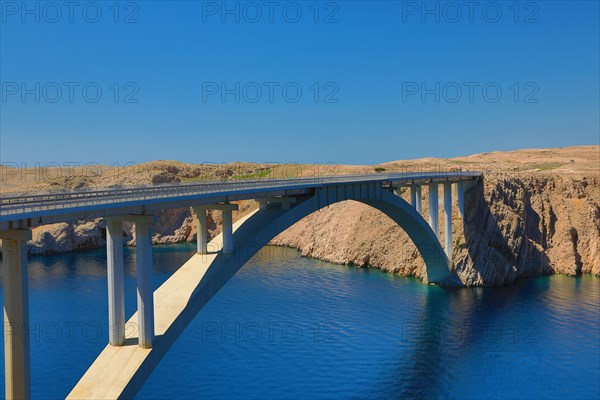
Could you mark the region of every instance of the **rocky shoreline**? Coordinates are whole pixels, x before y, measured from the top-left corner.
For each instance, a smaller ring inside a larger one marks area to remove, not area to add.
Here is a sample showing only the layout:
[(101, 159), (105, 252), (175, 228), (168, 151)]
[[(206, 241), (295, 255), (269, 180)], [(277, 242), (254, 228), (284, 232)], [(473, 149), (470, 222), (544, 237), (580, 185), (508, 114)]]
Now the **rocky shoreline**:
[[(451, 159), (426, 159), (397, 161), (376, 166), (328, 166), (242, 163), (218, 165), (188, 164), (170, 161), (159, 161), (90, 175), (84, 170), (63, 177), (54, 170), (50, 180), (28, 182), (29, 173), (11, 173), (12, 180), (2, 182), (2, 194), (63, 189), (69, 190), (120, 185), (142, 185), (222, 179), (268, 179), (319, 174), (370, 173), (374, 170), (409, 171), (451, 170), (468, 168), (484, 172), (484, 179), (465, 195), (465, 219), (459, 219), (454, 210), (453, 227), (453, 274), (462, 286), (496, 286), (510, 284), (520, 277), (560, 273), (572, 276), (584, 274), (600, 275), (600, 146), (581, 146), (559, 149), (541, 149), (486, 153)], [(271, 244), (296, 248), (304, 255), (330, 262), (380, 270), (401, 275), (427, 279), (422, 259), (404, 231), (381, 212), (361, 203), (346, 200), (322, 209), (300, 221), (272, 240)], [(101, 219), (39, 226), (33, 230), (33, 240), (28, 244), (29, 254), (62, 253), (105, 246), (105, 226)], [(185, 208), (162, 211), (154, 228), (153, 243), (157, 245), (196, 241), (196, 232), (193, 210)], [(220, 232), (220, 212), (208, 212), (208, 228), (211, 238)], [(257, 207), (254, 201), (243, 201), (233, 215), (234, 221)], [(123, 223), (123, 236), (129, 246), (135, 245), (133, 224)], [(427, 188), (423, 187), (423, 215), (427, 215)], [(408, 194), (406, 189), (401, 195), (408, 201)], [(440, 214), (440, 226), (443, 231), (443, 222)]]
[[(454, 273), (464, 286), (497, 286), (509, 284), (519, 277), (543, 275), (558, 273), (574, 276), (585, 274), (600, 276), (600, 209), (598, 205), (599, 178), (563, 178), (552, 175), (511, 179), (489, 177), (466, 195), (466, 213), (463, 225), (455, 214), (453, 234), (455, 243), (453, 251)], [(305, 255), (336, 263), (375, 268), (405, 276), (414, 276), (426, 281), (425, 269), (422, 260), (406, 234), (390, 220), (376, 210), (355, 202), (335, 204), (308, 217), (277, 237), (272, 243), (295, 247)], [(427, 194), (423, 192), (425, 211)], [(374, 242), (373, 237), (381, 238)]]
[[(600, 180), (596, 177), (563, 177), (555, 175), (532, 175), (514, 178), (487, 176), (482, 183), (466, 193), (464, 224), (455, 214), (453, 236), (455, 243), (453, 251), (454, 274), (464, 286), (494, 286), (510, 284), (520, 277), (559, 273), (574, 276), (585, 274), (600, 276), (600, 213), (598, 194)], [(303, 255), (335, 263), (377, 269), (405, 276), (414, 276), (426, 281), (425, 269), (421, 258), (406, 234), (381, 212), (355, 201), (344, 201), (330, 206), (302, 220), (275, 238), (270, 244), (297, 248)], [(29, 254), (44, 254), (61, 253), (105, 246), (105, 228), (101, 219), (72, 223), (64, 223), (42, 226), (34, 229), (34, 238), (29, 244)], [(157, 245), (196, 241), (196, 233), (192, 209), (175, 209), (162, 212), (158, 217), (152, 242)], [(216, 212), (208, 215), (208, 226), (211, 237), (219, 233), (220, 214)], [(133, 224), (125, 223), (124, 235), (127, 245), (135, 245)], [(249, 201), (240, 203), (240, 211), (233, 216), (235, 220), (257, 206)], [(427, 212), (427, 191), (423, 189), (424, 216)]]

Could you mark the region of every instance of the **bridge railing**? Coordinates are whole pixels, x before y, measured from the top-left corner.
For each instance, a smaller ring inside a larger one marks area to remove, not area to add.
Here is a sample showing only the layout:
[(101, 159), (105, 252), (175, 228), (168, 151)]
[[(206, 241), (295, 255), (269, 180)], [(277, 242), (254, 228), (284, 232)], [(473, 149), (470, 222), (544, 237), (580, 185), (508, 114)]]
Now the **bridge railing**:
[(25, 212), (49, 210), (73, 206), (96, 205), (155, 199), (164, 199), (203, 194), (234, 192), (241, 190), (289, 188), (289, 189), (311, 187), (317, 187), (324, 184), (371, 182), (440, 178), (446, 177), (451, 178), (479, 176), (479, 172), (448, 172), (444, 173), (434, 172), (426, 173), (386, 173), (325, 176), (314, 177), (261, 180), (216, 181), (197, 183), (186, 183), (149, 186), (125, 187), (113, 187), (99, 190), (19, 195), (21, 196), (0, 197), (0, 215), (15, 214)]

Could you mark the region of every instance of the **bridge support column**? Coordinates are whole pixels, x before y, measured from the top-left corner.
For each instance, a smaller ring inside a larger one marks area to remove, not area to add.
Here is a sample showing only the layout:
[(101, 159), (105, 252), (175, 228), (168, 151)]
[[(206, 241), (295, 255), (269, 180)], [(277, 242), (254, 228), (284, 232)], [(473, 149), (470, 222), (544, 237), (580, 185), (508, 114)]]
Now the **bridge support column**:
[(416, 185), (415, 188), (415, 207), (417, 212), (420, 213), (422, 212), (422, 194), (421, 185)]
[[(208, 234), (206, 228), (206, 210), (222, 210), (222, 226), (223, 248), (223, 253), (228, 254), (234, 251), (232, 219), (232, 211), (239, 208), (237, 204), (225, 203), (218, 203), (214, 204), (205, 204), (193, 207), (198, 217), (198, 253), (206, 253), (207, 251)], [(201, 229), (203, 223), (205, 227)], [(203, 235), (201, 239), (201, 232), (203, 232)]]
[(197, 227), (197, 253), (202, 254), (206, 254), (207, 252), (208, 235), (207, 224), (207, 219), (206, 208), (200, 207), (193, 207), (196, 213)]
[(108, 291), (109, 331), (109, 343), (113, 346), (123, 346), (125, 339), (125, 313), (124, 290), (124, 273), (122, 220), (109, 217), (106, 222), (107, 269)]
[(3, 270), (4, 288), (4, 345), (5, 367), (5, 398), (10, 399), (26, 399), (30, 397), (29, 323), (27, 252), (27, 241), (33, 237), (30, 230), (8, 230), (0, 232), (0, 237), (3, 241), (3, 250), (4, 266)]
[(417, 186), (413, 184), (410, 187), (411, 205), (416, 209), (417, 205), (417, 194), (416, 190)]
[(136, 237), (136, 267), (137, 289), (138, 321), (139, 346), (143, 348), (152, 348), (154, 337), (154, 311), (152, 281), (152, 253), (151, 226), (154, 221), (154, 217), (139, 216), (135, 221)]
[(439, 223), (438, 200), (438, 183), (429, 183), (429, 224), (433, 231), (436, 236), (440, 235), (439, 234)]
[(459, 181), (457, 184), (457, 189), (458, 209), (458, 213), (459, 217), (464, 218), (464, 183)]
[(222, 209), (222, 222), (223, 244), (223, 254), (229, 254), (233, 253), (234, 249), (233, 237), (232, 226), (233, 222), (232, 221), (232, 208)]
[(448, 182), (449, 183), (444, 183), (444, 226), (445, 246), (444, 246), (446, 254), (449, 260), (452, 260), (452, 184)]

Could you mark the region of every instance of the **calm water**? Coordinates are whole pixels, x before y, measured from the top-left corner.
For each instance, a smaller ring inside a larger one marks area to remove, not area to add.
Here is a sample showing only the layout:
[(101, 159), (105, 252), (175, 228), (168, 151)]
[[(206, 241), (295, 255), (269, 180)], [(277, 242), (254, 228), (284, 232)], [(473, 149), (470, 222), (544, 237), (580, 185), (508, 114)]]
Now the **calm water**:
[[(598, 399), (600, 395), (600, 279), (586, 276), (578, 279), (559, 276), (530, 279), (506, 288), (449, 290), (422, 285), (418, 280), (401, 278), (379, 272), (349, 268), (300, 257), (295, 250), (267, 247), (236, 275), (201, 312), (168, 353), (140, 392), (138, 398), (276, 398), (545, 398)], [(30, 265), (32, 396), (36, 398), (63, 398), (107, 343), (107, 321), (105, 251), (91, 251), (76, 254), (32, 258)], [(195, 251), (193, 246), (156, 247), (154, 257), (156, 287), (169, 277)], [(126, 250), (126, 312), (130, 316), (136, 307), (132, 250)]]

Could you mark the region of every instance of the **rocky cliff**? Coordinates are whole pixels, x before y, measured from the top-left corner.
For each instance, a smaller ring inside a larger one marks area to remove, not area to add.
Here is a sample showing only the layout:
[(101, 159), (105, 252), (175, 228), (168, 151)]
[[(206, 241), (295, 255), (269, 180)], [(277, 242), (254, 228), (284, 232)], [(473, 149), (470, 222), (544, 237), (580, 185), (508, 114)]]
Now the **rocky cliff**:
[[(517, 277), (558, 273), (573, 275), (591, 273), (600, 276), (600, 213), (598, 193), (600, 182), (597, 178), (563, 178), (555, 176), (534, 176), (506, 179), (491, 176), (466, 193), (464, 222), (455, 214), (453, 220), (453, 251), (454, 273), (465, 286), (502, 285), (513, 282)], [(349, 201), (330, 206), (304, 219), (274, 239), (273, 244), (296, 247), (305, 255), (337, 263), (376, 268), (386, 271), (426, 279), (424, 265), (416, 249), (406, 234), (388, 218), (380, 212), (360, 203)], [(424, 187), (423, 202), (427, 213), (427, 193)], [(443, 230), (443, 220), (439, 223)]]
[[(466, 286), (502, 285), (511, 283), (519, 277), (557, 273), (572, 275), (589, 274), (600, 276), (600, 177), (591, 168), (591, 173), (564, 174), (540, 171), (506, 175), (488, 172), (480, 183), (465, 194), (465, 219), (459, 219), (454, 205), (453, 232), (454, 245), (453, 252), (454, 274)], [(274, 239), (271, 244), (295, 247), (304, 255), (342, 264), (375, 268), (406, 276), (416, 276), (426, 281), (425, 269), (421, 258), (406, 234), (381, 212), (358, 202), (348, 201), (332, 205), (302, 220)], [(30, 253), (41, 254), (65, 252), (87, 248), (105, 246), (105, 229), (101, 219), (43, 226), (35, 229), (33, 241), (29, 245)], [(162, 244), (195, 241), (196, 233), (192, 209), (175, 209), (161, 213), (155, 226), (154, 244)], [(215, 212), (208, 215), (209, 234), (213, 236), (219, 233), (220, 212)], [(249, 201), (240, 203), (240, 211), (234, 213), (234, 220), (246, 214), (257, 205)], [(134, 245), (135, 241), (132, 224), (124, 224), (124, 234), (129, 245)], [(427, 215), (427, 189), (423, 188), (423, 215)], [(171, 171), (170, 181), (176, 180), (178, 173)], [(164, 174), (163, 163), (158, 174)], [(402, 193), (406, 200), (409, 193)]]

